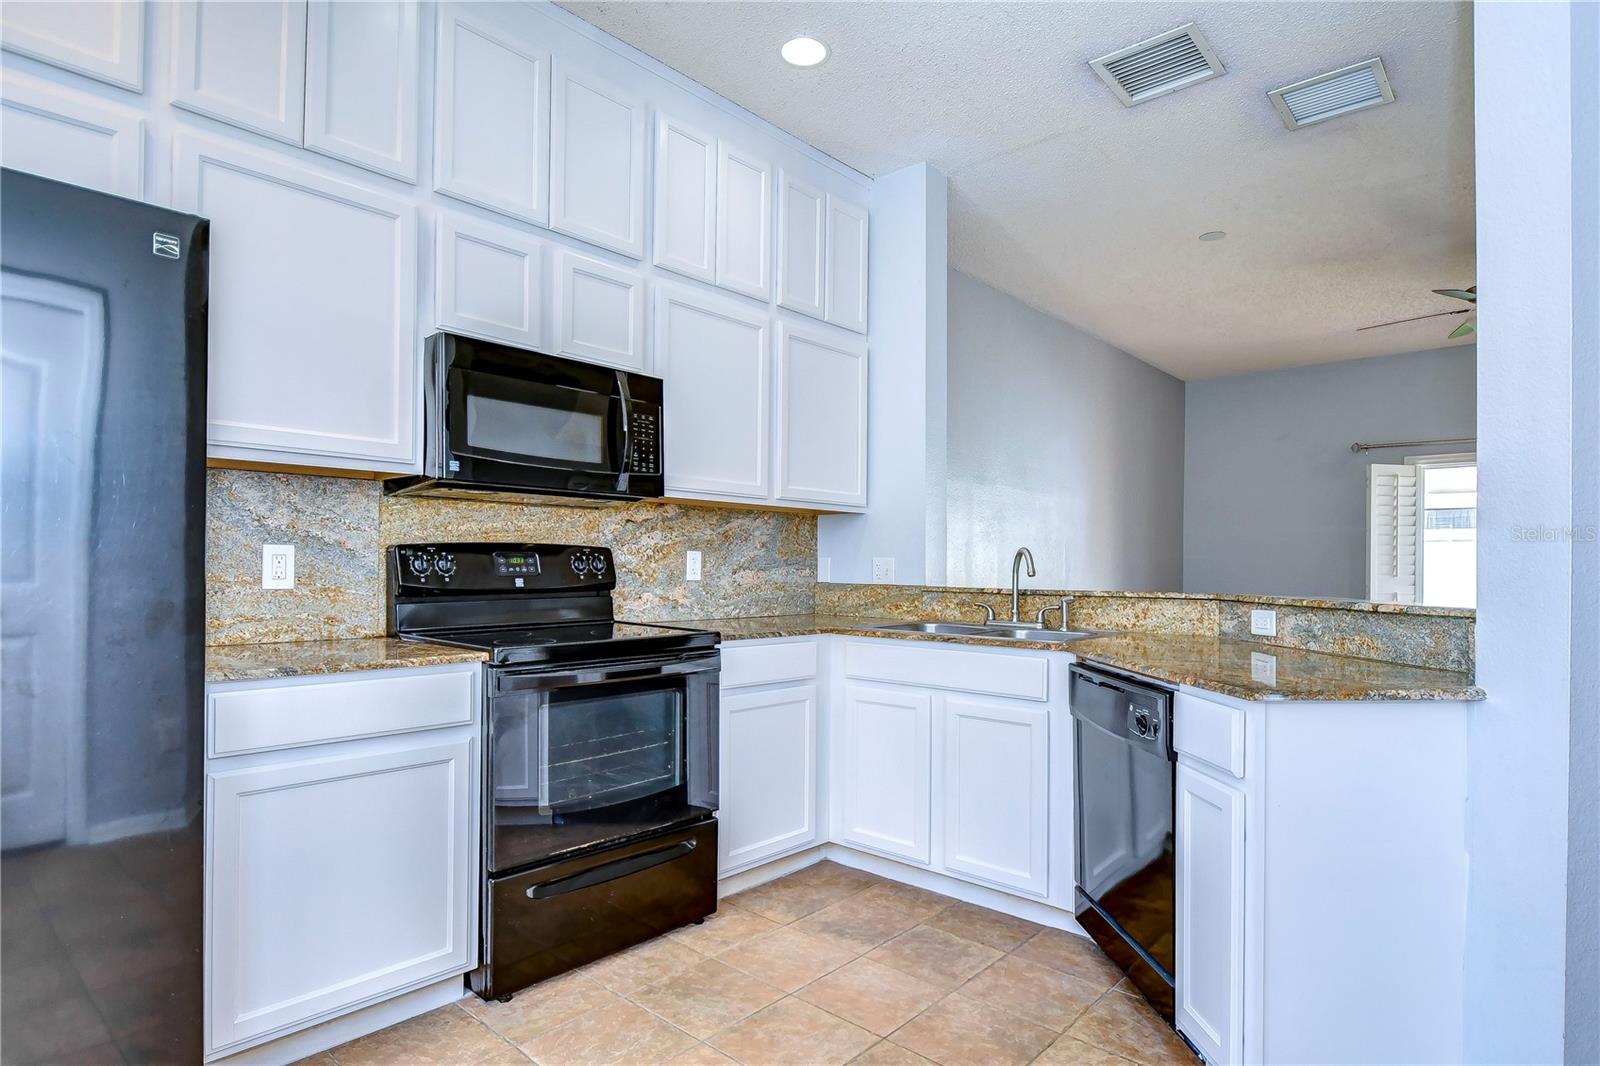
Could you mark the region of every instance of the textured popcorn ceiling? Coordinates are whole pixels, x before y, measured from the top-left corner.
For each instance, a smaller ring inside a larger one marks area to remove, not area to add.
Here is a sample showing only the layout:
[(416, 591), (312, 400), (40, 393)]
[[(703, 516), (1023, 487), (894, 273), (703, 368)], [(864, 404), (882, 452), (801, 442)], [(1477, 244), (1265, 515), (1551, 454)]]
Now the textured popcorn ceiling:
[[(925, 159), (951, 177), (951, 265), (1187, 379), (1440, 346), (1458, 317), (1356, 333), (1359, 326), (1460, 307), (1428, 290), (1474, 283), (1471, 10), (1467, 3), (955, 3), (573, 2), (567, 9), (871, 176)], [(1229, 71), (1225, 76), (1133, 108), (1124, 108), (1090, 70), (1087, 60), (1191, 20), (1199, 23)], [(1285, 130), (1265, 94), (1272, 88), (1374, 56), (1381, 55), (1398, 98), (1393, 104), (1297, 131)], [(824, 39), (832, 56), (817, 69), (791, 69), (777, 57), (781, 42), (802, 32)], [(1200, 232), (1227, 230), (1223, 242), (1199, 243)]]

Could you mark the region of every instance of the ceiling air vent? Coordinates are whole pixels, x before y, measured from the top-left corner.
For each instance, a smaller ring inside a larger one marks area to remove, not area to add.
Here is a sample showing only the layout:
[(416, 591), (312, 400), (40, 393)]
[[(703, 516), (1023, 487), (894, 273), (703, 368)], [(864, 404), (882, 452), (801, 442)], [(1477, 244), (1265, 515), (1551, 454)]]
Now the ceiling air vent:
[(1190, 23), (1091, 61), (1090, 65), (1126, 106), (1132, 106), (1223, 74), (1225, 69), (1205, 37), (1194, 24)]
[(1294, 129), (1324, 121), (1342, 115), (1392, 102), (1394, 97), (1381, 59), (1373, 59), (1270, 91), (1268, 95), (1287, 128)]

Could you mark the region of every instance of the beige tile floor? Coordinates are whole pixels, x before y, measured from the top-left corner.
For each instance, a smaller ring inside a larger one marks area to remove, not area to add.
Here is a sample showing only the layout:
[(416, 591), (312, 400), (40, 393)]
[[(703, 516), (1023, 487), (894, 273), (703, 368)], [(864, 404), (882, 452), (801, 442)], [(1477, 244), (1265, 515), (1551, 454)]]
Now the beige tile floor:
[(470, 997), (306, 1060), (313, 1065), (538, 1063), (548, 1066), (661, 1063), (738, 1063), (808, 1066), (939, 1063), (948, 1066), (1193, 1064), (1193, 1056), (1090, 940), (826, 862), (726, 899), (705, 924), (689, 927), (524, 991), (508, 1003), (489, 1003)]

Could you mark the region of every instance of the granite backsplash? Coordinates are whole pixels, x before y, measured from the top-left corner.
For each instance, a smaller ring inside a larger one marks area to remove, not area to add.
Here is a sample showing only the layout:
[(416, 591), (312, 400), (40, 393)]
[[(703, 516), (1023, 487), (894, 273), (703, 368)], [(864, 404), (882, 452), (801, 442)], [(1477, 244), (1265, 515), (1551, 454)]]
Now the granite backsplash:
[[(379, 636), (384, 634), (384, 549), (391, 544), (415, 541), (521, 540), (610, 546), (616, 554), (618, 615), (637, 620), (806, 613), (814, 609), (816, 525), (814, 515), (655, 503), (586, 507), (502, 503), (424, 498), (385, 498), (376, 481), (256, 471), (210, 470), (207, 476), (207, 642), (214, 645)], [(261, 589), (261, 546), (270, 542), (295, 545), (296, 584), (293, 590)], [(702, 551), (704, 579), (692, 583), (683, 579), (684, 551)]]

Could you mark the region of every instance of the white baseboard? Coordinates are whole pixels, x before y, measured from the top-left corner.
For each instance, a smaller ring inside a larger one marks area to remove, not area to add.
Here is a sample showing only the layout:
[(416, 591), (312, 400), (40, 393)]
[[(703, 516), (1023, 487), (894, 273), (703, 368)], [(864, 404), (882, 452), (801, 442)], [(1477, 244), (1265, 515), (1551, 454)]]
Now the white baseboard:
[(210, 1062), (215, 1066), (284, 1066), (461, 999), (466, 990), (462, 975), (456, 975), (251, 1048)]
[(1089, 937), (1070, 912), (1038, 901), (1026, 899), (939, 873), (833, 843), (829, 843), (732, 875), (718, 883), (719, 898), (749, 889), (827, 859), (886, 878), (1044, 925)]

